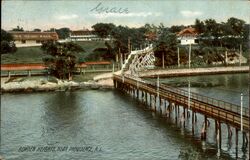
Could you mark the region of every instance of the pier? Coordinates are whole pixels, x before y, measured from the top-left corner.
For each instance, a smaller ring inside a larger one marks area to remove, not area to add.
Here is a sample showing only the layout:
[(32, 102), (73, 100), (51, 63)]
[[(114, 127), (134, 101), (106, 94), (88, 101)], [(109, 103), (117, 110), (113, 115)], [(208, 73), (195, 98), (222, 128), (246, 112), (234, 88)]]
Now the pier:
[[(249, 108), (241, 108), (240, 106), (221, 100), (194, 93), (181, 89), (169, 86), (165, 84), (160, 84), (158, 80), (156, 83), (143, 80), (139, 78), (124, 74), (118, 75), (114, 74), (113, 79), (114, 87), (132, 96), (142, 102), (147, 109), (163, 117), (171, 117), (173, 116), (176, 122), (180, 119), (182, 119), (182, 125), (185, 129), (185, 124), (188, 119), (192, 119), (192, 133), (194, 133), (195, 125), (197, 121), (197, 113), (204, 117), (202, 129), (200, 135), (201, 135), (201, 139), (206, 140), (207, 134), (207, 128), (211, 125), (208, 118), (214, 120), (216, 138), (218, 149), (221, 149), (222, 138), (222, 133), (221, 126), (223, 123), (227, 125), (228, 131), (227, 135), (229, 140), (232, 141), (232, 133), (235, 134), (236, 154), (238, 150), (239, 132), (242, 132), (242, 137), (243, 147), (249, 146), (249, 142), (248, 138), (249, 134)], [(233, 127), (236, 132), (233, 133)]]

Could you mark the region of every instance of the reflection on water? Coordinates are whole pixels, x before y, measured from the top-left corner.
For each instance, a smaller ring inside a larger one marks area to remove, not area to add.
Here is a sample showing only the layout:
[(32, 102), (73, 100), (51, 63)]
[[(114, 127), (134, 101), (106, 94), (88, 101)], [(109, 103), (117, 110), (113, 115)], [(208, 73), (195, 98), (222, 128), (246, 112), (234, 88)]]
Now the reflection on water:
[[(192, 134), (190, 121), (187, 122), (184, 129), (180, 120), (176, 123), (174, 119), (161, 118), (144, 109), (143, 105), (135, 100), (130, 96), (114, 90), (99, 91), (95, 90), (88, 90), (86, 91), (43, 93), (21, 94), (5, 94), (1, 96), (1, 148), (0, 153), (7, 159), (113, 159), (181, 159), (234, 159), (236, 154), (234, 142), (227, 141), (227, 134), (222, 136), (222, 150), (218, 152), (216, 145), (216, 136), (214, 132), (214, 122), (210, 120), (211, 124), (208, 130), (208, 137), (206, 142), (200, 140), (200, 134), (203, 116), (197, 114), (198, 120), (195, 126), (194, 137)], [(202, 88), (196, 87), (191, 90), (217, 97), (215, 94), (227, 97), (237, 94), (228, 90), (243, 91), (245, 86), (245, 76), (238, 78), (237, 82), (230, 79), (235, 76), (224, 78), (217, 76), (204, 78), (202, 75), (200, 81), (209, 81), (210, 78), (216, 83), (223, 84), (215, 87), (206, 87)], [(55, 146), (82, 147), (86, 146), (99, 147), (102, 149), (95, 152), (74, 152), (70, 151), (54, 152), (17, 152), (21, 146)], [(239, 150), (238, 156), (245, 160), (247, 154), (240, 149)], [(222, 124), (222, 130), (227, 131), (226, 126)], [(192, 82), (200, 78), (191, 77)], [(166, 83), (172, 79), (161, 79)], [(182, 78), (174, 80), (182, 82)], [(241, 138), (239, 138), (239, 146), (241, 146)], [(229, 100), (236, 102), (232, 97)], [(234, 88), (231, 84), (235, 84)]]

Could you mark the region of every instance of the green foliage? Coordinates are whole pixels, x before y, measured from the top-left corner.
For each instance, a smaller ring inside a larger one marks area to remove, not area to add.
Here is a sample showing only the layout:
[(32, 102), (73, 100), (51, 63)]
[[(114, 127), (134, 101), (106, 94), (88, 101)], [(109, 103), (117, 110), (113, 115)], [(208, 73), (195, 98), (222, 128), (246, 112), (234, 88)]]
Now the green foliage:
[(12, 31), (24, 31), (23, 27), (17, 26), (17, 27), (12, 29)]
[(1, 30), (1, 41), (5, 41), (9, 42), (13, 41), (13, 38), (11, 34), (2, 29)]
[(11, 53), (16, 52), (17, 49), (14, 43), (15, 42), (1, 41), (1, 54)]
[(145, 44), (145, 34), (146, 30), (144, 27), (138, 28), (132, 28), (121, 26), (117, 26), (119, 27), (114, 28), (112, 32), (112, 36), (113, 36), (115, 40), (113, 42), (114, 48), (114, 52), (118, 53), (119, 48), (120, 50), (120, 52), (123, 53), (128, 53), (129, 49), (128, 46), (128, 42), (130, 39), (130, 43), (132, 46), (132, 50), (141, 48), (141, 46)]
[(48, 29), (50, 30), (46, 30), (46, 32), (56, 32), (58, 35), (59, 39), (65, 39), (69, 37), (70, 35), (71, 30), (69, 28), (65, 27), (59, 29), (53, 28)]
[(204, 22), (199, 20), (198, 18), (197, 20), (196, 18), (194, 27), (198, 33), (204, 33), (205, 31), (205, 26)]
[(235, 35), (243, 35), (243, 33), (245, 21), (232, 17), (227, 20), (227, 25), (230, 26), (231, 30), (231, 33), (228, 34)]
[(83, 59), (85, 60), (83, 61), (93, 61), (97, 60), (92, 58), (96, 56), (92, 56), (95, 55), (94, 50), (94, 49), (99, 48), (105, 48), (106, 46), (105, 47), (105, 42), (101, 41), (77, 41), (79, 42), (74, 42), (83, 48), (85, 52), (80, 52), (76, 54), (77, 59), (78, 57), (78, 62), (80, 58)]
[(155, 65), (158, 66), (162, 66), (162, 59), (164, 56), (164, 62), (166, 66), (174, 65), (177, 64), (177, 39), (176, 34), (173, 33), (168, 30), (164, 30), (164, 31), (159, 38), (159, 39), (156, 43), (156, 48), (155, 46), (154, 53), (156, 58), (156, 62)]
[(11, 34), (2, 29), (1, 30), (1, 54), (11, 53), (16, 52), (17, 49), (13, 41), (13, 38)]
[(59, 28), (61, 29), (56, 29), (56, 33), (58, 34), (59, 39), (65, 39), (69, 37), (70, 33), (70, 29), (68, 28)]
[(115, 27), (115, 25), (111, 23), (98, 23), (92, 26), (92, 27), (95, 31), (99, 37), (103, 38), (107, 38), (109, 34), (110, 36), (112, 31)]
[(41, 32), (41, 29), (37, 28), (36, 28), (32, 31), (37, 32)]
[[(98, 56), (100, 56), (104, 59), (114, 59), (115, 54), (119, 53), (119, 50), (121, 54), (127, 53), (131, 49), (127, 46), (129, 41), (132, 46), (132, 50), (138, 49), (145, 46), (145, 44), (150, 43), (154, 43), (154, 51), (156, 58), (156, 65), (161, 66), (162, 64), (162, 59), (164, 56), (164, 63), (166, 66), (175, 65), (177, 64), (177, 41), (176, 34), (186, 27), (182, 25), (176, 26), (166, 27), (162, 24), (156, 26), (153, 24), (146, 24), (142, 27), (138, 28), (130, 28), (126, 26), (116, 26), (112, 24), (98, 23), (92, 27), (100, 37), (106, 37), (110, 34), (114, 39), (110, 42), (105, 44), (107, 49), (99, 50), (95, 50), (94, 55), (88, 56), (94, 59), (98, 59)], [(198, 31), (199, 35), (198, 39), (199, 43), (198, 49), (192, 46), (192, 65), (201, 65), (206, 63), (210, 64), (214, 62), (224, 62), (224, 57), (222, 56), (225, 48), (230, 49), (239, 48), (239, 44), (243, 44), (243, 51), (246, 52), (249, 39), (249, 25), (246, 25), (244, 21), (233, 17), (224, 22), (219, 23), (214, 19), (207, 19), (203, 21), (196, 19), (193, 27)], [(180, 60), (181, 64), (187, 64), (188, 58), (188, 48), (180, 48)], [(145, 40), (145, 35), (149, 33), (153, 33), (157, 36), (156, 40), (148, 41)], [(97, 48), (105, 48), (103, 47), (94, 47)]]
[(94, 54), (92, 55), (96, 57), (93, 57), (93, 59), (98, 60), (103, 60), (103, 59), (107, 53), (108, 52), (107, 48), (98, 48), (94, 49)]
[(52, 56), (53, 57), (48, 57), (43, 59), (46, 65), (48, 66), (50, 74), (54, 75), (55, 76), (60, 79), (63, 79), (68, 78), (69, 80), (73, 77), (71, 75), (75, 68), (76, 61), (76, 57), (74, 54), (79, 52), (83, 52), (84, 50), (78, 45), (72, 42), (65, 43), (61, 43), (49, 41), (50, 42), (43, 43), (41, 47), (44, 52)]
[(177, 33), (184, 29), (186, 27), (183, 25), (181, 25), (177, 26), (179, 25), (174, 25), (170, 27), (169, 31), (173, 33)]
[(247, 48), (247, 44), (249, 35), (249, 25), (245, 24), (243, 20), (232, 17), (227, 20), (227, 22), (218, 23), (213, 19), (206, 19), (205, 21), (201, 21), (198, 19), (196, 19), (194, 27), (199, 33), (199, 44), (203, 46), (219, 47), (226, 47), (229, 49), (231, 49), (239, 46), (239, 44), (243, 44), (243, 50), (244, 52)]
[(78, 58), (78, 63), (82, 63), (86, 61), (85, 60), (83, 57), (79, 57), (81, 58)]

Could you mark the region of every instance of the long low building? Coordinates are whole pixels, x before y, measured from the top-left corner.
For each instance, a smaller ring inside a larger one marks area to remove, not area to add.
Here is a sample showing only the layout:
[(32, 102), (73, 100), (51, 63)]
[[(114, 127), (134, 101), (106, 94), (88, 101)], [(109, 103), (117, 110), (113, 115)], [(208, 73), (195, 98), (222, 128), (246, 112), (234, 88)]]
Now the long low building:
[(42, 42), (51, 41), (57, 41), (59, 39), (57, 33), (55, 32), (36, 32), (18, 31), (10, 31), (9, 33), (13, 36), (14, 42), (16, 45), (16, 47), (22, 47), (37, 46), (41, 46), (42, 44)]
[(102, 40), (107, 41), (111, 39), (109, 38), (102, 38), (98, 37), (98, 36), (95, 31), (91, 30), (74, 30), (76, 31), (71, 31), (68, 40), (73, 41), (104, 41)]

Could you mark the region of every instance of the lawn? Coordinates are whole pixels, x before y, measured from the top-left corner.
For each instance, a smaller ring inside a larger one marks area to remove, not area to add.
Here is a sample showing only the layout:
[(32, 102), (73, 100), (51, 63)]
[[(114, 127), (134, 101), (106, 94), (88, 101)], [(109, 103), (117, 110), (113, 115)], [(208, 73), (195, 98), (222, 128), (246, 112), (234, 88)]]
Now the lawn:
[[(21, 48), (18, 48), (16, 52), (14, 53), (6, 54), (2, 54), (1, 57), (1, 64), (9, 64), (22, 63), (20, 64), (29, 63), (40, 63), (44, 62), (41, 60), (48, 55), (44, 54), (40, 47), (25, 47)], [(86, 51), (84, 53), (80, 53), (76, 56), (78, 57), (85, 58), (90, 54), (92, 54), (94, 49), (97, 48), (101, 47), (105, 47), (105, 42), (101, 41), (86, 41), (82, 42), (75, 42), (78, 44)]]
[(1, 56), (1, 64), (5, 64), (22, 63), (20, 64), (29, 63), (42, 63), (42, 58), (47, 56), (47, 55), (43, 53), (43, 51), (39, 48), (41, 47), (25, 47), (23, 48), (18, 48), (16, 52), (15, 53), (3, 54)]
[(91, 54), (93, 54), (93, 50), (97, 48), (102, 48), (106, 47), (105, 44), (105, 42), (103, 41), (81, 41), (79, 42), (75, 42), (78, 44), (86, 51), (84, 53), (80, 53), (79, 52), (78, 57), (80, 57), (86, 60), (86, 59), (91, 61), (92, 60), (87, 57)]

